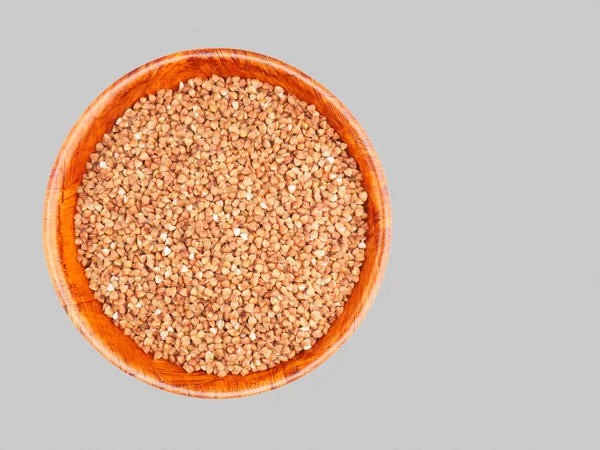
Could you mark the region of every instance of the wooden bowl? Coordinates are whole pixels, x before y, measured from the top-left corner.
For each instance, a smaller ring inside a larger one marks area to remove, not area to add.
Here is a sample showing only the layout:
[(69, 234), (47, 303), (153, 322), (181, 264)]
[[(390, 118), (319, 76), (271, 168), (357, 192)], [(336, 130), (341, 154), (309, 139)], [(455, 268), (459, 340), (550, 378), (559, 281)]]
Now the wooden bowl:
[[(172, 54), (143, 65), (112, 84), (89, 106), (75, 124), (61, 147), (51, 172), (45, 198), (43, 221), (43, 237), (45, 253), (52, 282), (62, 305), (72, 322), (97, 351), (123, 371), (151, 385), (174, 393), (196, 397), (213, 398), (239, 397), (260, 393), (279, 387), (304, 375), (322, 363), (344, 344), (365, 316), (375, 297), (383, 276), (389, 253), (391, 234), (391, 210), (388, 190), (383, 170), (371, 142), (357, 121), (341, 102), (321, 85), (300, 71), (282, 62), (266, 56), (241, 50), (219, 49), (201, 49)], [(155, 360), (144, 352), (103, 314), (100, 304), (93, 296), (81, 265), (77, 260), (73, 219), (79, 186), (89, 157), (104, 134), (110, 131), (115, 121), (140, 98), (163, 88), (177, 88), (179, 82), (194, 77), (207, 77), (213, 74), (256, 78), (282, 87), (299, 98), (315, 105), (339, 134), (364, 175), (364, 186), (369, 195), (367, 205), (369, 230), (366, 242), (366, 255), (359, 281), (350, 296), (343, 312), (330, 329), (311, 349), (271, 369), (246, 375), (228, 375), (221, 378), (201, 372), (188, 374), (181, 367), (164, 360)]]

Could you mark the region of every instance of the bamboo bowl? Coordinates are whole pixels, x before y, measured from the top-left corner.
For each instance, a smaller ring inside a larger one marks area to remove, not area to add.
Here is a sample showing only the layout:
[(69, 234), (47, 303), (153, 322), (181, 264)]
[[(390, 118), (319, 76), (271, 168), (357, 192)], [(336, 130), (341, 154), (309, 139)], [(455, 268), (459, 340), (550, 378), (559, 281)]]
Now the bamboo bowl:
[[(221, 49), (200, 49), (173, 54), (143, 65), (112, 84), (89, 106), (75, 124), (61, 147), (51, 172), (46, 192), (43, 219), (43, 241), (50, 276), (62, 306), (75, 326), (100, 354), (123, 371), (157, 388), (183, 395), (207, 398), (227, 398), (251, 395), (277, 388), (306, 374), (322, 363), (344, 344), (365, 316), (373, 301), (382, 280), (389, 253), (391, 234), (391, 210), (388, 190), (383, 170), (371, 142), (358, 122), (340, 101), (317, 82), (291, 66), (267, 56), (239, 50)], [(78, 188), (90, 154), (119, 117), (141, 97), (163, 88), (176, 88), (179, 82), (194, 77), (206, 77), (212, 75), (256, 78), (282, 87), (299, 98), (315, 105), (339, 134), (364, 175), (364, 185), (369, 195), (367, 206), (369, 229), (366, 242), (366, 256), (359, 280), (349, 298), (342, 314), (334, 323), (327, 334), (310, 349), (271, 369), (246, 375), (228, 375), (221, 378), (201, 372), (188, 374), (180, 367), (164, 360), (155, 360), (143, 351), (105, 316), (89, 288), (83, 268), (77, 260), (73, 221)]]

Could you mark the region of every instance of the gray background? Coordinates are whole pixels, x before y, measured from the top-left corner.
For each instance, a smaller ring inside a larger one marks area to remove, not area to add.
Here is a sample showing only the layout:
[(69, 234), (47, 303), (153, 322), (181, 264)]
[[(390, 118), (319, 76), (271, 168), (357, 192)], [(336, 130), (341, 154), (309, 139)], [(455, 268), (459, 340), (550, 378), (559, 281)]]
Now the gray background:
[[(2, 358), (0, 377), (0, 448), (77, 449), (369, 449), (600, 449), (600, 326), (600, 223), (599, 82), (600, 6), (595, 1), (397, 2), (355, 2), (208, 2), (112, 3), (2, 2), (0, 9), (1, 220)], [(220, 46), (243, 48), (275, 56), (301, 69), (333, 91), (356, 114), (376, 146), (388, 178), (394, 212), (394, 232), (391, 257), (383, 287), (367, 319), (344, 348), (312, 374), (284, 388), (255, 397), (225, 401), (196, 400), (165, 393), (133, 379), (109, 364), (80, 336), (61, 309), (47, 275), (41, 241), (41, 213), (47, 177), (61, 142), (85, 107), (114, 80), (148, 60), (183, 49)]]

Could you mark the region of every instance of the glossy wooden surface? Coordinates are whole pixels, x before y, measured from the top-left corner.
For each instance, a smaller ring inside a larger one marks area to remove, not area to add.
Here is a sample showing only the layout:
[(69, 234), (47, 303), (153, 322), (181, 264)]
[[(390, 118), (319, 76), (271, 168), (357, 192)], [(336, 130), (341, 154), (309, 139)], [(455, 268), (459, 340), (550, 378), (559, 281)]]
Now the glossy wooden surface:
[[(388, 257), (391, 237), (391, 213), (388, 189), (382, 168), (371, 142), (357, 121), (338, 99), (314, 80), (291, 66), (266, 56), (239, 50), (219, 49), (204, 49), (178, 53), (161, 58), (138, 68), (114, 83), (90, 105), (76, 123), (60, 149), (49, 179), (43, 217), (43, 236), (46, 258), (53, 285), (67, 314), (84, 337), (108, 360), (127, 373), (151, 385), (174, 393), (196, 397), (219, 398), (237, 397), (255, 394), (279, 387), (308, 373), (332, 355), (349, 337), (363, 319), (374, 299), (382, 279)], [(369, 225), (365, 260), (359, 282), (351, 294), (344, 311), (328, 332), (313, 348), (274, 368), (245, 376), (231, 375), (221, 378), (201, 372), (188, 374), (180, 367), (163, 360), (154, 360), (146, 354), (102, 313), (100, 305), (93, 297), (82, 267), (77, 261), (73, 217), (77, 196), (76, 192), (90, 154), (104, 133), (108, 132), (117, 118), (139, 98), (162, 88), (176, 88), (179, 82), (194, 77), (206, 77), (213, 74), (254, 78), (280, 86), (300, 98), (314, 104), (349, 146), (349, 150), (365, 177), (364, 183), (369, 195), (368, 205)]]

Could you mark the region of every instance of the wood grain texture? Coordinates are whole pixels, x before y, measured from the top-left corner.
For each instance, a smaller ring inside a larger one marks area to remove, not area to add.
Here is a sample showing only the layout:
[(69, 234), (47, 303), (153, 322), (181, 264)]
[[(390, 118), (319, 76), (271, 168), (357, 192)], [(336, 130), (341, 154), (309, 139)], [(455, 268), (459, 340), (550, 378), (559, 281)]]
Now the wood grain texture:
[[(72, 322), (97, 351), (123, 371), (153, 386), (182, 395), (209, 398), (225, 398), (247, 396), (279, 387), (306, 374), (322, 363), (344, 344), (366, 315), (380, 286), (389, 254), (391, 234), (391, 207), (384, 173), (373, 146), (359, 123), (339, 100), (317, 82), (291, 66), (269, 57), (245, 51), (226, 49), (201, 49), (172, 54), (139, 67), (111, 85), (82, 114), (63, 143), (51, 172), (45, 198), (43, 218), (43, 242), (50, 275), (60, 301)], [(282, 87), (299, 98), (315, 105), (347, 144), (349, 153), (354, 157), (365, 177), (364, 185), (369, 195), (367, 205), (369, 229), (366, 244), (366, 256), (359, 281), (351, 294), (343, 313), (314, 347), (271, 369), (243, 376), (231, 375), (221, 378), (201, 372), (188, 374), (180, 367), (163, 360), (153, 360), (103, 314), (100, 303), (94, 299), (81, 265), (76, 258), (73, 217), (77, 198), (77, 190), (90, 154), (119, 117), (141, 97), (163, 88), (177, 88), (179, 82), (194, 77), (207, 77), (213, 74), (256, 78)]]

